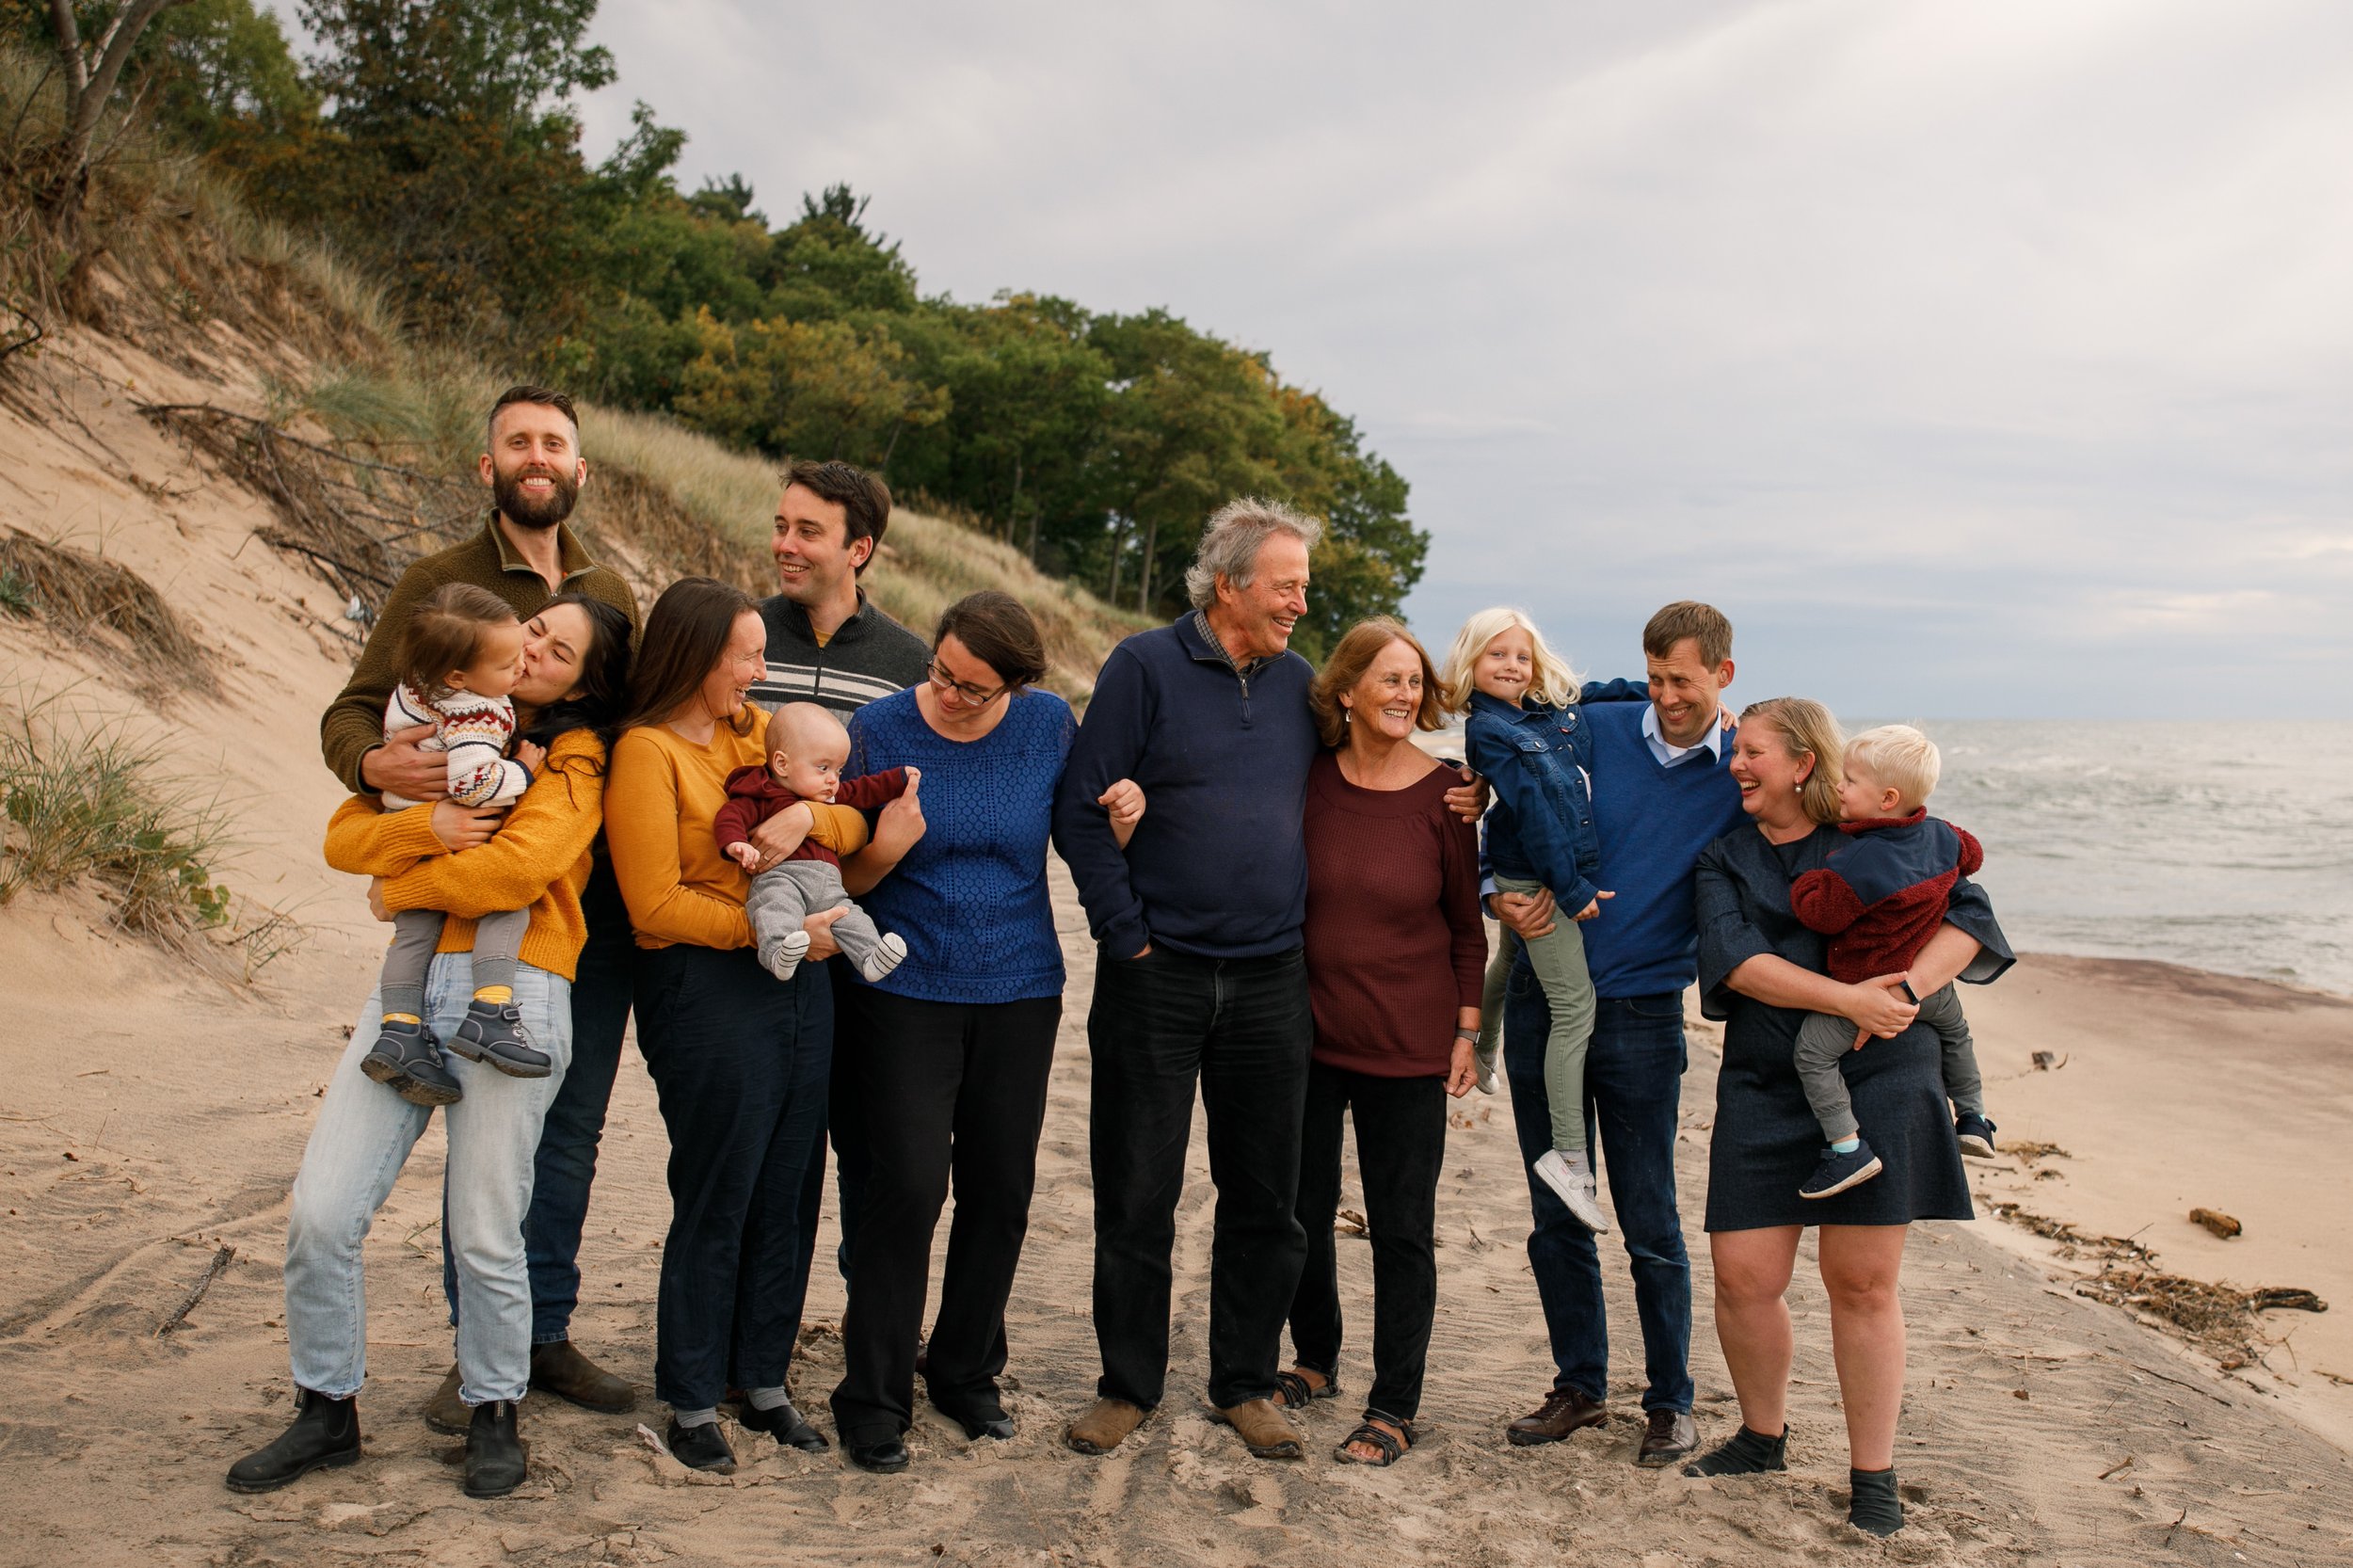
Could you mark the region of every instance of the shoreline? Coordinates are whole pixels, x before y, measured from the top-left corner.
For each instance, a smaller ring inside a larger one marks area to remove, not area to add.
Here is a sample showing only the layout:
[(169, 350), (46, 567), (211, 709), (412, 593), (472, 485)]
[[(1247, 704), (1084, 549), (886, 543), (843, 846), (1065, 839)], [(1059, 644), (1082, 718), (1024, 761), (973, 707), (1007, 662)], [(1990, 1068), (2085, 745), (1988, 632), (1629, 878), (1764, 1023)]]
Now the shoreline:
[[(2071, 1281), (2094, 1277), (2105, 1248), (2037, 1235), (2032, 1217), (2074, 1226), (2082, 1237), (2145, 1247), (2153, 1257), (2119, 1266), (2220, 1286), (2312, 1289), (2329, 1306), (2329, 1312), (2266, 1311), (2256, 1315), (2255, 1357), (2245, 1361), (2170, 1328), (2161, 1332), (2185, 1357), (2281, 1407), (2339, 1448), (2353, 1451), (2353, 1262), (2343, 1251), (2338, 1219), (2353, 1202), (2353, 1169), (2342, 1157), (2343, 1118), (2353, 1110), (2353, 998), (2158, 961), (2031, 953), (1993, 986), (1964, 988), (2002, 1158), (1970, 1162), (1973, 1192), (1991, 1240)], [(2227, 1240), (2190, 1220), (2191, 1208), (2216, 1209), (2245, 1226)], [(2016, 1204), (2026, 1221), (2004, 1218), (1992, 1205)]]

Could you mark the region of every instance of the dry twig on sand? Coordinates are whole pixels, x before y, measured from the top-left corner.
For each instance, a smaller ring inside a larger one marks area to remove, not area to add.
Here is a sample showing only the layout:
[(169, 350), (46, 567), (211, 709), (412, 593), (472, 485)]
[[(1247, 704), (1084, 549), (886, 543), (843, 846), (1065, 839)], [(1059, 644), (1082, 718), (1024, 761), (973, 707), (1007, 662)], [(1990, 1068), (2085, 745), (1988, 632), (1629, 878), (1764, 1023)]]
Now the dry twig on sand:
[(233, 1245), (223, 1243), (218, 1245), (203, 1272), (185, 1293), (178, 1304), (157, 1328), (153, 1336), (158, 1339), (168, 1336), (183, 1325), (187, 1316), (200, 1302), (215, 1281), (226, 1271), (237, 1254)]

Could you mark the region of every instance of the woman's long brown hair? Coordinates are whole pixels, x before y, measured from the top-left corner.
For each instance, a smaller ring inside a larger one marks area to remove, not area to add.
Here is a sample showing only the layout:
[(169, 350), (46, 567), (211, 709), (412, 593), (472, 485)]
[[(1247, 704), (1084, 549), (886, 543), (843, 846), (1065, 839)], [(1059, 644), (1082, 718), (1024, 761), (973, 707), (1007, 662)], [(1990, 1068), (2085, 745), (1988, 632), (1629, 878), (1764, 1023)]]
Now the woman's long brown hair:
[[(619, 728), (664, 723), (697, 692), (722, 658), (737, 619), (746, 613), (757, 613), (757, 604), (741, 588), (708, 577), (682, 577), (664, 590), (648, 616), (632, 671), (628, 703)], [(740, 712), (730, 722), (738, 734), (748, 731), (748, 714)]]

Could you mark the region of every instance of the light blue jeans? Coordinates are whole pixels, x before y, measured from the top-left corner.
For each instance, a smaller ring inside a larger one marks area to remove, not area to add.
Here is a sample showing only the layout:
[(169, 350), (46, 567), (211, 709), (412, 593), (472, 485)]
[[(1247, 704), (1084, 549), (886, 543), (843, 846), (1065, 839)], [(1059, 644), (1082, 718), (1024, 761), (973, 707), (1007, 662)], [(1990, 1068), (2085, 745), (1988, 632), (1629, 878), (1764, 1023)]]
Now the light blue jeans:
[[(522, 1399), (528, 1380), (532, 1332), (532, 1303), (522, 1229), (531, 1196), (541, 1123), (569, 1064), (571, 1041), (570, 982), (524, 964), (514, 981), (514, 1001), (535, 1044), (554, 1059), (548, 1079), (518, 1079), (448, 1052), (446, 1062), (465, 1094), (445, 1112), (448, 1144), (445, 1214), (462, 1304), (456, 1343), (462, 1398), (469, 1405)], [(328, 1090), (293, 1189), (284, 1278), (293, 1377), (297, 1385), (333, 1398), (352, 1397), (364, 1380), (366, 1334), (362, 1242), (432, 1112), (364, 1076), (359, 1063), (374, 1043), (381, 1017), (378, 998), (371, 994)], [(473, 993), (471, 954), (437, 954), (426, 975), (425, 1017), (437, 1039), (453, 1036)]]

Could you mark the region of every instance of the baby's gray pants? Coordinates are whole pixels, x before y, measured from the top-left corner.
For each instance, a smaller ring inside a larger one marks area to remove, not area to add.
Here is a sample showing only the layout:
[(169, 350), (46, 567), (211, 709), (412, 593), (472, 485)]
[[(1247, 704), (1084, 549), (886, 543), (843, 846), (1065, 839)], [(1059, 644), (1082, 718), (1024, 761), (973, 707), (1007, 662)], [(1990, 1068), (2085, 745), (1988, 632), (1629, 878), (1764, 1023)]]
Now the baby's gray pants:
[[(1811, 1107), (1829, 1142), (1835, 1143), (1857, 1135), (1858, 1126), (1839, 1064), (1852, 1047), (1858, 1026), (1838, 1015), (1808, 1014), (1800, 1028), (1795, 1048), (1795, 1066)], [(1960, 1112), (1984, 1114), (1982, 1086), (1970, 1031), (1952, 984), (1920, 1000), (1916, 1021), (1929, 1025), (1940, 1037), (1945, 1094)]]
[(806, 917), (840, 906), (847, 911), (830, 928), (835, 941), (863, 975), (880, 946), (880, 933), (870, 917), (845, 894), (839, 867), (818, 859), (788, 860), (754, 877), (745, 909), (755, 934), (760, 964), (773, 971), (777, 948), (787, 935), (801, 928)]

